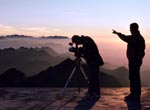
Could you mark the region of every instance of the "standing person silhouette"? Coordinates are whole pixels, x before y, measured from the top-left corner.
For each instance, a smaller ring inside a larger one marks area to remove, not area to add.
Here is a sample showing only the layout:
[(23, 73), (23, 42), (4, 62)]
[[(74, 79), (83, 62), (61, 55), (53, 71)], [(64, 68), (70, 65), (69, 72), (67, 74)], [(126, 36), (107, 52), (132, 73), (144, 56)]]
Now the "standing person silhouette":
[(93, 39), (87, 36), (83, 36), (83, 34), (81, 37), (77, 35), (74, 35), (72, 38), (72, 42), (78, 45), (82, 45), (83, 46), (79, 48), (79, 50), (82, 58), (83, 57), (85, 59), (88, 66), (88, 72), (89, 70), (88, 78), (89, 82), (88, 87), (88, 91), (86, 95), (86, 98), (91, 99), (99, 99), (100, 97), (100, 83), (99, 70), (99, 66), (102, 66), (104, 63), (102, 58), (99, 53), (99, 51), (94, 41), (95, 40), (91, 40)]
[(127, 43), (127, 56), (129, 64), (128, 63), (129, 71), (130, 88), (130, 93), (129, 95), (125, 97), (125, 101), (128, 100), (140, 100), (141, 92), (141, 85), (140, 72), (140, 68), (142, 64), (142, 60), (145, 55), (145, 41), (143, 37), (140, 33), (138, 24), (136, 23), (131, 23), (130, 25), (130, 29), (131, 35), (125, 35), (114, 30), (113, 29), (113, 33), (118, 35), (120, 38), (121, 39)]

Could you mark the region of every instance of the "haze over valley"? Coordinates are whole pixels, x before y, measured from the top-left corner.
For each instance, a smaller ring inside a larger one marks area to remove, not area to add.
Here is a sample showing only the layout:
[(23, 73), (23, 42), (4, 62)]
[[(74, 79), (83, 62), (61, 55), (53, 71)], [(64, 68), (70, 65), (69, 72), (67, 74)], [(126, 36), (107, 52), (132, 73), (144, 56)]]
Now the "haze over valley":
[[(15, 68), (25, 73), (26, 76), (33, 76), (38, 75), (41, 71), (45, 70), (50, 67), (53, 67), (59, 64), (68, 58), (74, 59), (74, 55), (73, 53), (68, 51), (69, 46), (68, 44), (71, 40), (71, 39), (67, 37), (68, 38), (33, 38), (35, 37), (27, 38), (29, 37), (22, 38), (18, 37), (16, 38), (12, 37), (10, 38), (0, 39), (0, 61), (1, 59), (0, 68), (1, 68), (0, 73), (1, 74), (11, 68)], [(105, 62), (105, 66), (101, 67), (102, 72), (107, 73), (107, 74), (112, 76), (118, 80), (122, 86), (127, 86), (129, 85), (128, 76), (127, 61), (125, 53), (126, 49), (126, 45), (124, 45), (120, 47), (116, 47), (116, 44), (112, 45), (108, 42), (103, 42), (102, 40), (100, 41), (96, 41), (97, 44), (101, 54)], [(150, 70), (143, 65), (142, 70), (141, 76), (142, 78), (142, 84), (145, 86), (149, 86), (150, 82), (148, 78), (150, 76), (149, 73)], [(144, 58), (144, 63), (145, 65), (146, 61), (150, 60), (149, 59), (145, 60)]]

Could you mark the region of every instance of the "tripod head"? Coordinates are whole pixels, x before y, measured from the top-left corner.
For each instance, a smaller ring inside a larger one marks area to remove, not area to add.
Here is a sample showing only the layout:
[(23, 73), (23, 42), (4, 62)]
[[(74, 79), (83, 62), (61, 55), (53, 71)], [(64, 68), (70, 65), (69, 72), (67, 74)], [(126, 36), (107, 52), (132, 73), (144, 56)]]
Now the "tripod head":
[(68, 50), (70, 51), (68, 52), (73, 52), (75, 57), (78, 57), (75, 59), (80, 59), (80, 58), (82, 55), (82, 49), (83, 48), (79, 47), (79, 44), (70, 42), (69, 45), (70, 46)]
[(73, 35), (71, 39), (72, 42), (68, 44), (70, 45), (69, 51), (72, 52), (74, 52), (74, 56), (78, 57), (75, 59), (80, 59), (80, 57), (82, 57), (84, 52), (82, 51), (84, 50), (83, 47), (83, 40), (82, 39), (83, 35), (82, 37), (78, 35)]
[(75, 46), (73, 45), (74, 43), (69, 43), (70, 47), (69, 46), (69, 51), (74, 53), (75, 59), (76, 60), (74, 60), (76, 65), (79, 65), (81, 61), (81, 54), (80, 50), (77, 43), (76, 45), (75, 43)]

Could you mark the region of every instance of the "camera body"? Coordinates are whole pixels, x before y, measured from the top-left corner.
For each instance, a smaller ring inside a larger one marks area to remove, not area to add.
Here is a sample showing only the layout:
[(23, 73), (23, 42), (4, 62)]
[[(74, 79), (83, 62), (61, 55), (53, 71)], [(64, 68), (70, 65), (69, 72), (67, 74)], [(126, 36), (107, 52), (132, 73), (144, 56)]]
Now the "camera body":
[[(81, 57), (82, 55), (82, 50), (81, 52), (82, 47), (79, 47), (79, 45), (71, 42), (70, 41), (69, 46), (70, 46), (68, 50), (70, 51), (68, 52), (73, 52), (76, 57)], [(75, 44), (75, 46), (73, 45)]]
[[(74, 47), (73, 45), (74, 44), (70, 42), (69, 45), (70, 46), (68, 50), (71, 52), (72, 52), (76, 53), (78, 49), (78, 46)], [(76, 43), (76, 45), (77, 45), (77, 44)]]

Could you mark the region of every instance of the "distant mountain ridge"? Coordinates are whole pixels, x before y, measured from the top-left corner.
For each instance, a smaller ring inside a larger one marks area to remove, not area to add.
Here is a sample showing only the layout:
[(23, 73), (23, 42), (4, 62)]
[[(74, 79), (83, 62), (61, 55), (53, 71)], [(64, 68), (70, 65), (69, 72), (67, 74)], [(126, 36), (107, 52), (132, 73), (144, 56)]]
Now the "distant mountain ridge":
[(123, 66), (122, 66), (120, 67), (119, 67), (115, 69), (111, 70), (107, 68), (102, 68), (102, 71), (114, 76), (114, 77), (118, 79), (122, 86), (129, 86), (129, 81), (128, 74), (129, 76), (128, 69)]
[(26, 73), (27, 73), (28, 76), (31, 75), (29, 76), (33, 75), (47, 67), (51, 65), (54, 65), (59, 63), (63, 60), (64, 60), (63, 56), (59, 56), (54, 50), (48, 47), (44, 47), (38, 48), (39, 47), (33, 48), (19, 47), (21, 48), (13, 49), (15, 48), (10, 48), (0, 49), (0, 74), (5, 71), (9, 69), (10, 68), (16, 68)]
[[(48, 75), (48, 73), (55, 73), (59, 70), (61, 72), (65, 73), (65, 72), (62, 71), (69, 71), (68, 73), (72, 70), (68, 70), (69, 68), (72, 69), (72, 67), (70, 67), (72, 61), (69, 60), (65, 61), (64, 61), (68, 56), (68, 54), (65, 54), (61, 55), (56, 52), (52, 49), (48, 47), (37, 47), (33, 48), (22, 47), (15, 49), (14, 48), (10, 48), (0, 49), (0, 75), (1, 75), (8, 70), (12, 68), (15, 68), (16, 70), (20, 70), (20, 72), (24, 72), (25, 76), (29, 78), (27, 79), (32, 79), (36, 81), (34, 82), (39, 82), (39, 80), (40, 80), (44, 81), (38, 76), (40, 76), (44, 77)], [(108, 66), (103, 66), (101, 69), (102, 74), (101, 75), (101, 81), (106, 83), (100, 83), (104, 86), (109, 85), (118, 86), (118, 84), (121, 86), (129, 86), (129, 77), (128, 79), (129, 73), (127, 68), (122, 66), (123, 67), (114, 68), (113, 66), (109, 66), (113, 69), (109, 69)], [(149, 75), (150, 72), (148, 71), (145, 71), (141, 72), (141, 80), (142, 86), (150, 86)], [(54, 79), (53, 77), (52, 80), (55, 79), (56, 81), (63, 76), (60, 75), (58, 79), (57, 74)], [(69, 58), (74, 58), (74, 56), (69, 56)], [(66, 64), (68, 66), (62, 66), (62, 65)], [(105, 77), (109, 77), (109, 81), (107, 78)], [(62, 64), (63, 62), (62, 62), (63, 60), (64, 62), (64, 64)], [(52, 74), (51, 74), (49, 78), (50, 78)], [(116, 82), (117, 80), (118, 82), (117, 84)], [(58, 70), (56, 69), (57, 67), (58, 69)], [(60, 69), (61, 67), (62, 69), (62, 70)], [(116, 83), (112, 83), (112, 82), (114, 82)], [(58, 66), (61, 65), (60, 67)]]
[(15, 39), (20, 38), (32, 38), (33, 39), (34, 38), (39, 39), (37, 38), (48, 39), (68, 39), (68, 37), (66, 36), (55, 36), (57, 35), (53, 36), (41, 36), (37, 37), (24, 35), (14, 34), (10, 35), (0, 36), (0, 39), (7, 39), (14, 38), (12, 39), (17, 38)]
[(40, 38), (53, 39), (70, 39), (66, 36), (41, 36), (43, 37), (38, 37)]
[(4, 39), (15, 38), (33, 38), (33, 36), (21, 35), (15, 34), (10, 35), (0, 36), (0, 39)]
[[(127, 68), (123, 66), (113, 69), (105, 68), (101, 68), (102, 71), (111, 75), (118, 79), (118, 80), (121, 84), (122, 86), (127, 87), (130, 85), (129, 76), (129, 72), (128, 68)], [(141, 77), (141, 85), (145, 87), (149, 87), (150, 85), (150, 79), (149, 81), (150, 73), (149, 75), (150, 71), (141, 71), (140, 75)]]

